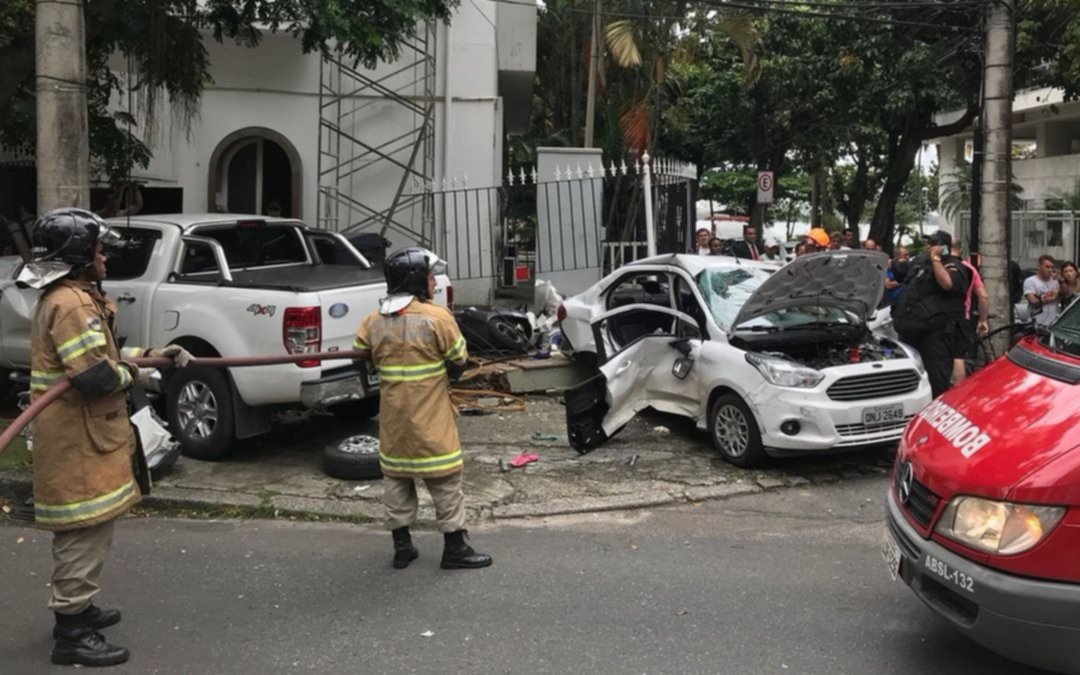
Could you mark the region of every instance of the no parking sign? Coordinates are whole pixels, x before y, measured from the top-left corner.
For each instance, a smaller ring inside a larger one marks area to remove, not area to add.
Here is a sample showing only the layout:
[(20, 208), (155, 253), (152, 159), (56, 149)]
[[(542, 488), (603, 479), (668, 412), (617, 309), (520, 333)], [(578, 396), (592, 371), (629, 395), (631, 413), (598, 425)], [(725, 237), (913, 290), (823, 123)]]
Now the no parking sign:
[(762, 204), (769, 204), (773, 203), (774, 175), (772, 171), (759, 171), (757, 175), (757, 203)]

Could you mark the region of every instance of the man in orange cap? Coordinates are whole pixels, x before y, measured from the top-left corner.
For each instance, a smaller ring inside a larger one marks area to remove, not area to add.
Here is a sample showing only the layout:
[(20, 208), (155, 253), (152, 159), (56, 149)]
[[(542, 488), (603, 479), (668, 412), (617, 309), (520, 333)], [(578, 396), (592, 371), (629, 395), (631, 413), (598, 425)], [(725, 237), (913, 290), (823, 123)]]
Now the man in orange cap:
[(806, 245), (808, 254), (828, 249), (830, 242), (830, 238), (827, 232), (822, 228), (812, 228), (807, 234), (804, 239), (804, 244)]

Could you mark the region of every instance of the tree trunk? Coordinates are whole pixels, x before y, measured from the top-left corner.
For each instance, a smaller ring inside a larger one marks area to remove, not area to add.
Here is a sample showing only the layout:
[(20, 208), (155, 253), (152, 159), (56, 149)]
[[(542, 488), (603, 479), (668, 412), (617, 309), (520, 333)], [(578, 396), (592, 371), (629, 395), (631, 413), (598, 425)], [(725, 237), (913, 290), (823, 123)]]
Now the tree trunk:
[(910, 134), (896, 136), (894, 147), (890, 151), (891, 157), (886, 172), (885, 181), (872, 218), (868, 237), (883, 247), (886, 251), (891, 252), (894, 246), (893, 239), (895, 235), (895, 209), (911, 172), (922, 140)]
[(844, 216), (846, 225), (857, 232), (863, 211), (869, 198), (869, 161), (861, 149), (857, 151), (857, 161), (856, 170), (844, 206)]
[(571, 68), (571, 83), (570, 117), (571, 143), (572, 147), (581, 147), (583, 139), (583, 132), (584, 112), (581, 105), (582, 94), (586, 85), (582, 78), (580, 55), (583, 49), (583, 44), (580, 33), (580, 26), (576, 26), (573, 32), (572, 49), (571, 53), (574, 58), (569, 59)]
[(819, 186), (819, 205), (821, 213), (820, 218), (823, 223), (825, 222), (824, 216), (828, 214), (835, 214), (835, 206), (833, 198), (828, 189), (828, 170), (823, 166), (818, 169), (815, 177)]

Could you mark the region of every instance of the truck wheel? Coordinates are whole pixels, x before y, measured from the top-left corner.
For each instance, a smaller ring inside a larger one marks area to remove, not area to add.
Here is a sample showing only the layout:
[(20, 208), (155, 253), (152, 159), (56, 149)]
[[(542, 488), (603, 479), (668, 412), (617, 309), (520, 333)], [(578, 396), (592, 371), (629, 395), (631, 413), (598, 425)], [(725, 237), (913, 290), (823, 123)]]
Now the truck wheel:
[(371, 436), (357, 435), (325, 447), (323, 453), (323, 470), (328, 476), (346, 480), (374, 480), (383, 478), (379, 462), (379, 441)]
[(230, 448), (235, 436), (235, 422), (231, 389), (227, 376), (222, 370), (198, 366), (179, 369), (170, 377), (166, 394), (167, 418), (172, 431), (181, 442), (184, 455), (194, 458), (210, 460), (219, 458)]
[(375, 396), (367, 398), (348, 401), (330, 406), (328, 409), (338, 420), (347, 423), (364, 421), (376, 416), (379, 411), (379, 396)]
[(725, 393), (718, 398), (713, 405), (709, 416), (709, 431), (715, 446), (725, 460), (739, 467), (750, 467), (759, 466), (767, 461), (768, 457), (763, 448), (759, 429), (752, 413), (739, 396), (732, 393)]

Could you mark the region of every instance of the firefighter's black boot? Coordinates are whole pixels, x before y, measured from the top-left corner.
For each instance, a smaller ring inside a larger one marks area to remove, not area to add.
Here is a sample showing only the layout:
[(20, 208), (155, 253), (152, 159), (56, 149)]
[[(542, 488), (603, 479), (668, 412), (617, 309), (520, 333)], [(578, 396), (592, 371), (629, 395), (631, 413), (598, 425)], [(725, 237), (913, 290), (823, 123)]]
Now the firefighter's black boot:
[(444, 533), (444, 550), (441, 565), (442, 569), (471, 569), (487, 567), (492, 564), (491, 556), (475, 552), (466, 540), (467, 530), (459, 530), (455, 532)]
[(108, 644), (100, 633), (86, 624), (82, 615), (64, 615), (57, 613), (54, 633), (56, 640), (51, 657), (52, 663), (58, 665), (78, 665), (90, 667), (112, 666), (127, 662), (130, 657), (129, 651), (125, 648)]
[(392, 530), (394, 549), (393, 568), (398, 569), (404, 569), (413, 561), (417, 559), (419, 555), (418, 549), (413, 545), (408, 526)]
[[(73, 622), (77, 618), (82, 624), (95, 630), (101, 630), (117, 624), (121, 621), (121, 614), (120, 610), (112, 609), (101, 609), (91, 603), (83, 612), (75, 615), (68, 615)], [(60, 639), (60, 626), (59, 621), (53, 630), (53, 638)]]

